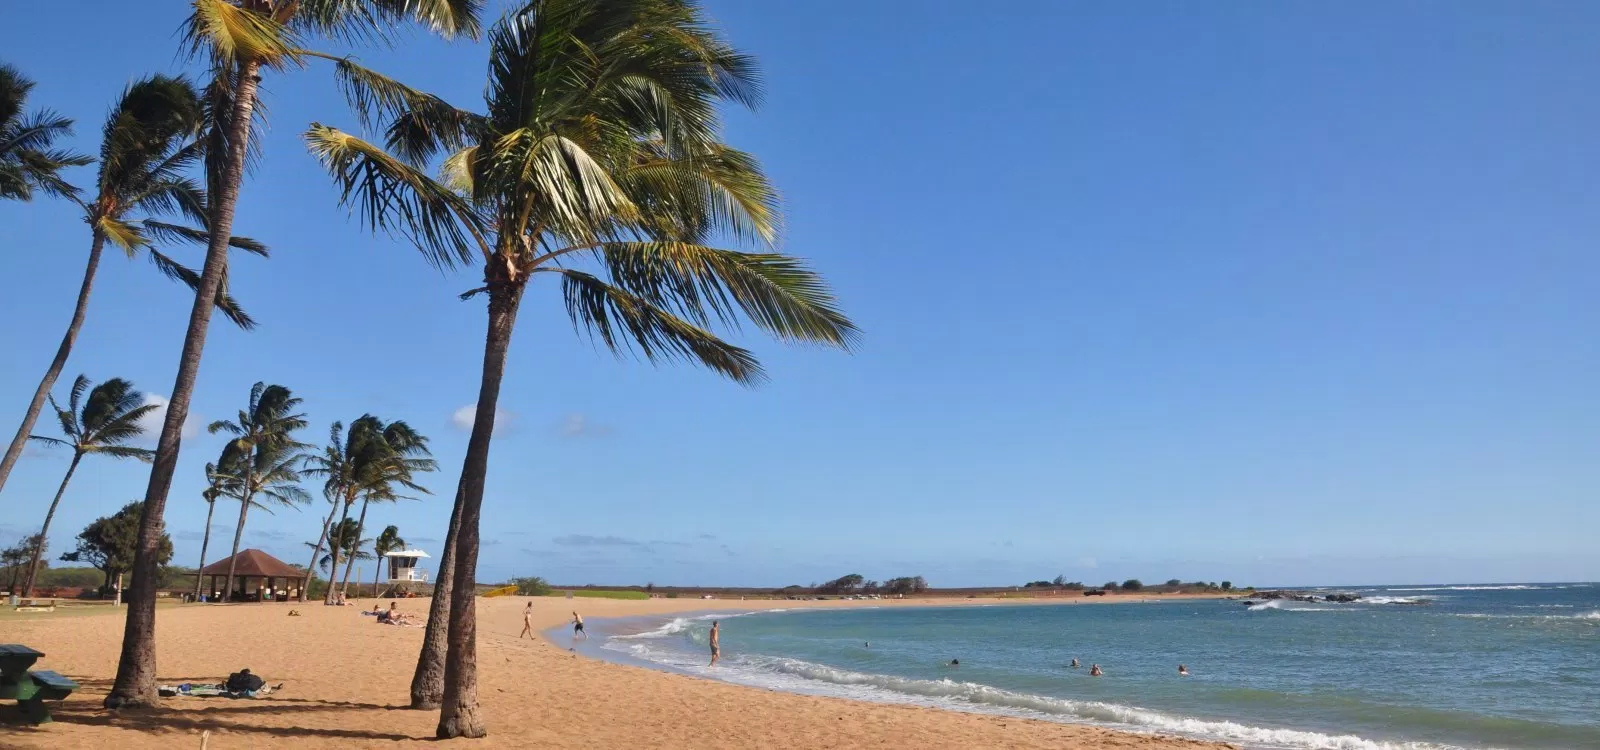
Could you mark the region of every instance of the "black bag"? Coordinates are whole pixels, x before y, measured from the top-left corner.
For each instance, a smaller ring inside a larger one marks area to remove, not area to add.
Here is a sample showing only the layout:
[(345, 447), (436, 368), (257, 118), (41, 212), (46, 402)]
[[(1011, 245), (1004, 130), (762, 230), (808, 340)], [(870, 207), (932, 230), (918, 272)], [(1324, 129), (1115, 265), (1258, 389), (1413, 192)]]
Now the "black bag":
[(229, 675), (224, 687), (231, 692), (252, 692), (260, 689), (265, 685), (265, 681), (258, 676), (253, 674), (247, 668)]

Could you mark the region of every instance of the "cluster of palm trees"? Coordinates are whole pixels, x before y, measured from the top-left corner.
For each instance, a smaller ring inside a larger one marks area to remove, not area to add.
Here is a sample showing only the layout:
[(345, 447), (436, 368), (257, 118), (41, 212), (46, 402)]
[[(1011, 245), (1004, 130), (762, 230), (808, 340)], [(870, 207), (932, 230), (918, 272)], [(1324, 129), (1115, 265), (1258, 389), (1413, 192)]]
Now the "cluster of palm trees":
[[(755, 62), (716, 33), (695, 0), (527, 0), (509, 10), (484, 33), (478, 17), (482, 0), (194, 0), (184, 42), (207, 71), (190, 143), (204, 182), (185, 190), (193, 200), (145, 201), (144, 212), (174, 207), (198, 226), (139, 224), (102, 207), (89, 214), (96, 247), (148, 248), (154, 240), (191, 240), (207, 248), (197, 275), (156, 259), (158, 266), (194, 287), (195, 297), (148, 485), (117, 679), (105, 702), (110, 709), (157, 702), (154, 650), (155, 549), (213, 308), (238, 309), (225, 292), (230, 248), (261, 252), (261, 244), (231, 236), (249, 159), (257, 155), (258, 88), (262, 78), (329, 62), (361, 124), (384, 135), (382, 144), (316, 122), (303, 139), (333, 180), (343, 204), (373, 231), (404, 238), (440, 269), (476, 267), (482, 276), (461, 298), (484, 298), (488, 319), (476, 412), (442, 552), (428, 626), (412, 683), (412, 707), (440, 709), (439, 738), (484, 736), (476, 692), (474, 588), (481, 512), (494, 420), (512, 336), (524, 294), (542, 280), (558, 284), (572, 323), (615, 352), (698, 363), (745, 385), (765, 378), (754, 353), (727, 342), (712, 329), (748, 322), (780, 340), (846, 348), (857, 334), (820, 278), (799, 260), (777, 252), (780, 212), (776, 191), (753, 156), (722, 142), (721, 106), (757, 106), (762, 92)], [(481, 108), (462, 108), (339, 57), (307, 50), (312, 38), (401, 43), (400, 28), (413, 23), (448, 38), (487, 38), (488, 76)], [(341, 558), (350, 510), (359, 499), (355, 541), (368, 503), (392, 499), (368, 481), (418, 470), (426, 451), (406, 453), (400, 423), (358, 422), (312, 463), (334, 507), (324, 525), (331, 570)], [(207, 495), (242, 494), (241, 523), (254, 497), (264, 497), (291, 438), (268, 438), (253, 417), (220, 428), (236, 435), (237, 453), (211, 466)], [(52, 152), (34, 140), (20, 156), (0, 155), (0, 184), (73, 196), (59, 176), (72, 155)], [(388, 441), (399, 464), (356, 469), (356, 457), (378, 439)]]
[[(342, 426), (334, 422), (331, 441), (321, 456), (307, 450), (312, 446), (295, 440), (295, 433), (308, 425), (304, 414), (295, 413), (301, 402), (286, 386), (255, 383), (246, 406), (235, 419), (213, 422), (208, 430), (230, 435), (217, 462), (205, 464), (207, 485), (201, 496), (209, 504), (198, 569), (205, 566), (216, 500), (227, 497), (241, 504), (230, 554), (237, 556), (250, 510), (307, 506), (312, 497), (298, 485), (307, 477), (325, 476), (324, 495), (335, 508), (319, 529), (322, 536), (314, 546), (312, 565), (317, 563), (325, 541), (331, 549), (322, 566), (330, 571), (327, 601), (345, 596), (354, 560), (378, 558), (405, 545), (394, 525), (386, 528), (369, 555), (364, 548), (375, 540), (363, 538), (368, 503), (407, 499), (400, 491), (429, 492), (417, 483), (417, 474), (437, 470), (425, 438), (402, 421), (386, 422), (369, 414), (355, 420), (346, 439), (341, 440)], [(124, 379), (115, 378), (96, 385), (81, 374), (73, 383), (65, 409), (49, 396), (63, 437), (29, 436), (35, 441), (72, 450), (67, 470), (46, 514), (39, 536), (46, 539), (55, 515), (81, 460), (91, 455), (151, 462), (155, 451), (128, 445), (146, 432), (141, 420), (159, 408)], [(22, 596), (31, 596), (43, 549), (35, 544), (23, 573)], [(357, 499), (362, 503), (358, 519), (343, 518), (332, 528), (332, 514), (342, 508), (346, 515)], [(335, 587), (333, 576), (341, 559), (347, 560), (343, 582)], [(310, 564), (299, 590), (303, 602), (313, 576)], [(237, 567), (231, 564), (224, 592), (233, 592)], [(202, 593), (197, 575), (196, 597)]]

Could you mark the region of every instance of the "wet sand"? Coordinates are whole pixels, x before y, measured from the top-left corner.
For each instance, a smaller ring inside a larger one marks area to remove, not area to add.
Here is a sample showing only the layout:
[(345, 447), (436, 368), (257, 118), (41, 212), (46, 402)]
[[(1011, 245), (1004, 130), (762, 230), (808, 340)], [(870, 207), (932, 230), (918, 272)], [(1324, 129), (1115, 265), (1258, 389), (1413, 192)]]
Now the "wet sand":
[[(54, 709), (56, 723), (34, 728), (22, 724), (14, 702), (0, 705), (0, 748), (94, 748), (183, 750), (200, 747), (202, 731), (210, 730), (209, 749), (272, 747), (431, 747), (438, 714), (404, 709), (423, 629), (377, 625), (356, 608), (307, 604), (188, 605), (161, 609), (158, 618), (158, 665), (163, 684), (218, 681), (246, 666), (283, 690), (266, 699), (168, 698), (160, 710), (112, 713), (99, 708), (115, 671), (124, 618), (112, 613), (33, 619), (12, 612), (0, 619), (0, 642), (27, 644), (47, 654), (36, 666), (69, 675), (85, 686)], [(479, 695), (490, 733), (484, 740), (452, 742), (448, 747), (495, 748), (861, 748), (1125, 748), (1159, 750), (1224, 746), (1039, 721), (773, 692), (580, 657), (542, 638), (518, 639), (526, 597), (479, 599)], [(810, 607), (972, 605), (968, 599), (855, 602), (816, 602), (667, 599), (643, 600), (535, 598), (534, 628), (542, 632), (567, 622), (575, 605), (586, 618), (631, 617), (701, 611)], [(1005, 604), (1101, 604), (1105, 599), (1003, 600)], [(401, 610), (425, 618), (427, 599), (400, 600)], [(1153, 596), (1108, 597), (1109, 603)], [(287, 617), (293, 607), (304, 616)]]

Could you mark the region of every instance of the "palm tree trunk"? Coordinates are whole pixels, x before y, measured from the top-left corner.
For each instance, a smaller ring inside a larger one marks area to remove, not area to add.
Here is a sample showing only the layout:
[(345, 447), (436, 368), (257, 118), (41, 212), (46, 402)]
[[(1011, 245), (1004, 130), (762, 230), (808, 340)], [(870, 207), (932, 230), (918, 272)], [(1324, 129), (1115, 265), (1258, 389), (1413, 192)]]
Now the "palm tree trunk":
[(28, 569), (23, 588), (23, 597), (31, 597), (37, 572), (38, 565), (44, 549), (49, 529), (54, 515), (68, 485), (83, 455), (82, 451), (75, 451), (66, 473), (50, 506), (39, 537), (38, 543), (33, 546)]
[(465, 458), (458, 496), (460, 518), (451, 597), (443, 700), (436, 738), (484, 737), (488, 732), (479, 713), (476, 691), (475, 592), (475, 570), (479, 548), (479, 522), (498, 398), (504, 374), (505, 362), (524, 286), (516, 281), (494, 283), (491, 278), (488, 327), (482, 375), (474, 424)]
[(322, 553), (322, 546), (328, 539), (334, 514), (338, 511), (337, 504), (330, 512), (322, 527), (322, 531), (311, 559), (306, 568), (307, 572), (300, 588), (299, 601), (303, 604), (307, 599), (307, 593), (314, 574), (317, 559)]
[[(341, 588), (341, 595), (344, 595), (348, 588), (352, 568), (356, 558), (361, 550), (361, 534), (364, 527), (364, 518), (369, 504), (368, 500), (364, 500), (358, 520), (358, 524), (355, 537), (355, 547), (351, 552), (349, 559), (347, 560)], [(359, 590), (357, 593), (359, 598)]]
[(234, 537), (227, 581), (223, 596), (224, 602), (232, 599), (237, 563), (237, 557), (248, 512), (252, 503), (254, 491), (247, 491), (241, 503), (241, 510)]
[(50, 392), (64, 367), (83, 324), (95, 276), (105, 241), (105, 237), (99, 230), (95, 230), (85, 273), (79, 292), (73, 317), (51, 364), (36, 390), (23, 421), (0, 463), (0, 489), (3, 489), (10, 472), (19, 459)]
[(460, 526), (461, 490), (458, 485), (457, 499), (453, 507), (434, 583), (425, 635), (411, 686), (411, 708), (421, 710), (437, 710), (442, 703), (447, 639), (455, 555)]
[(340, 548), (342, 544), (342, 539), (333, 537), (333, 531), (338, 530), (342, 532), (348, 513), (350, 502), (344, 500), (341, 504), (343, 510), (338, 525), (330, 527), (328, 543), (331, 561), (330, 561), (328, 586), (325, 595), (325, 605), (331, 605), (335, 600), (336, 587), (334, 585), (334, 577), (338, 570)]
[(208, 512), (200, 556), (199, 566), (196, 571), (195, 602), (200, 600), (203, 578), (198, 572), (204, 568), (208, 549), (210, 528), (215, 507), (216, 499), (212, 498), (208, 502)]
[(210, 317), (227, 268), (227, 250), (244, 170), (261, 63), (252, 59), (240, 65), (228, 136), (229, 148), (217, 189), (212, 196), (208, 248), (185, 337), (175, 381), (146, 492), (133, 571), (132, 604), (128, 609), (118, 669), (113, 687), (104, 700), (105, 708), (158, 706), (155, 648), (155, 616), (158, 558), (163, 530), (165, 505), (180, 451), (182, 427), (188, 413), (207, 334)]

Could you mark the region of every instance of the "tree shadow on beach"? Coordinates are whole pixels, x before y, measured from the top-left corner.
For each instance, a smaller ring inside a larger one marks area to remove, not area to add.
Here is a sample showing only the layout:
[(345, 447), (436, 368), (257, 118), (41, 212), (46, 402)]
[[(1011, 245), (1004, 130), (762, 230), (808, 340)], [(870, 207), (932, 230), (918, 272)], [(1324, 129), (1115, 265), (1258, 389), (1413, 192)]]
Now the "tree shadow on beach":
[(219, 705), (177, 708), (167, 707), (153, 710), (107, 711), (96, 706), (64, 704), (52, 712), (57, 723), (109, 727), (160, 734), (208, 730), (249, 735), (280, 737), (358, 739), (399, 741), (425, 739), (403, 734), (355, 729), (290, 726), (267, 726), (251, 723), (251, 717), (270, 716), (304, 716), (312, 712), (366, 710), (391, 710), (388, 706), (355, 703), (306, 701), (286, 705), (221, 698)]
[[(432, 739), (395, 733), (355, 729), (282, 726), (264, 726), (251, 723), (252, 717), (275, 716), (304, 716), (314, 712), (407, 710), (405, 706), (273, 696), (260, 699), (236, 699), (224, 697), (164, 697), (162, 707), (150, 710), (108, 711), (101, 706), (101, 699), (111, 688), (113, 679), (72, 677), (81, 686), (69, 700), (51, 704), (51, 713), (56, 723), (111, 727), (155, 734), (187, 733), (208, 730), (231, 733), (277, 737), (384, 740), (399, 741)], [(7, 729), (32, 727), (15, 705), (0, 708), (0, 725)], [(214, 684), (216, 678), (174, 678), (162, 684)]]

